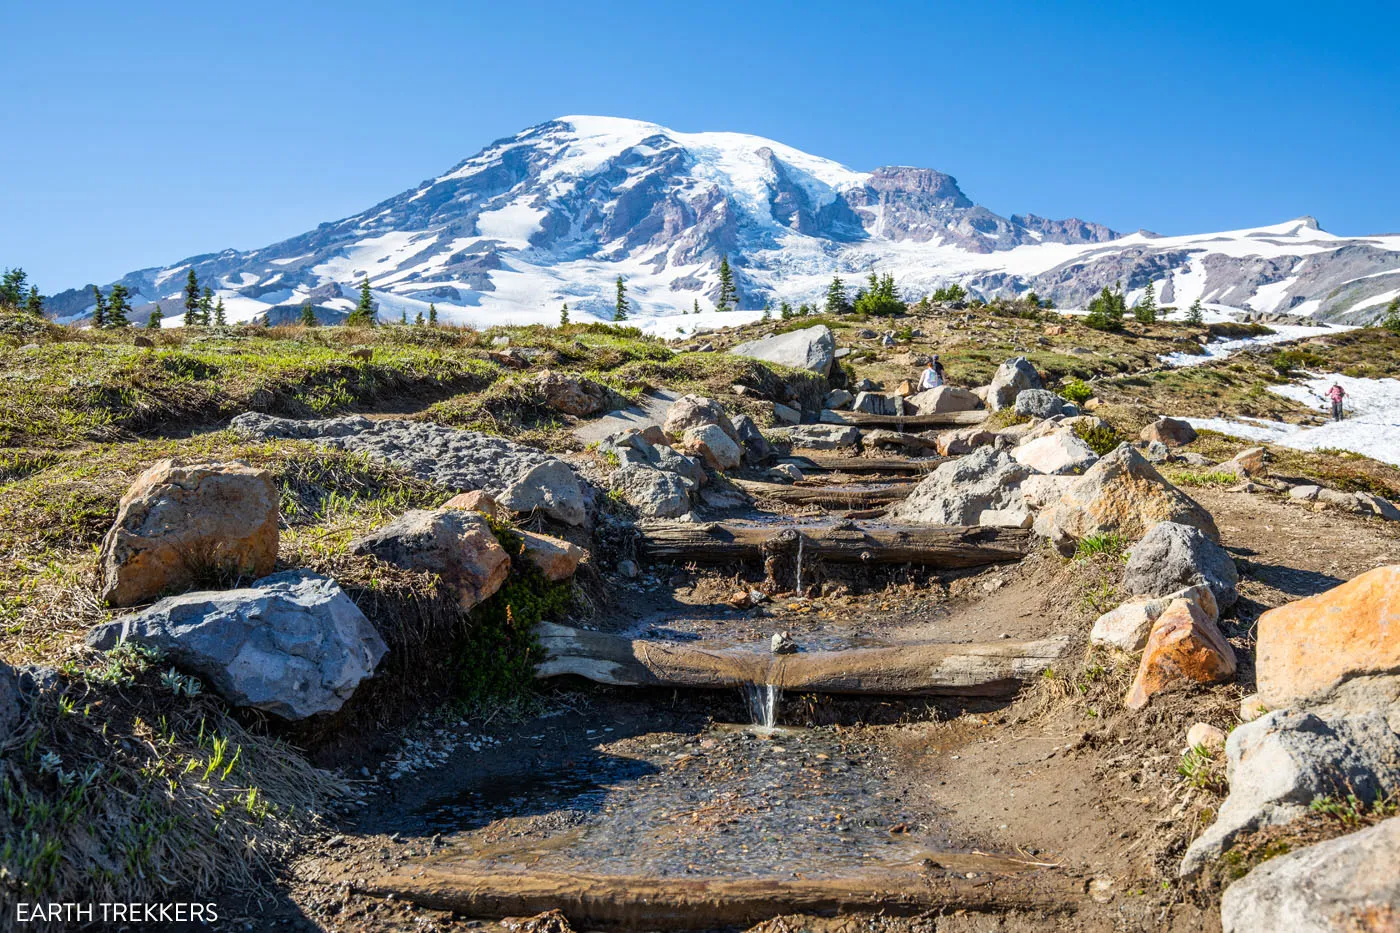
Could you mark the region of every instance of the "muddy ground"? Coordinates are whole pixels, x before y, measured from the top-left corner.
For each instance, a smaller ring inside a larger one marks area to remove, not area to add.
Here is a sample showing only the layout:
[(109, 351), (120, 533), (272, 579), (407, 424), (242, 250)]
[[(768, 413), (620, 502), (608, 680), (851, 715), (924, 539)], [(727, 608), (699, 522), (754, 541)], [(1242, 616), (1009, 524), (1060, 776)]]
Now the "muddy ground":
[[(1177, 772), (1187, 727), (1200, 719), (1231, 727), (1241, 697), (1252, 691), (1252, 626), (1264, 609), (1325, 589), (1381, 564), (1400, 562), (1400, 529), (1267, 496), (1210, 489), (1190, 490), (1213, 514), (1242, 571), (1241, 602), (1222, 623), (1243, 662), (1237, 683), (1160, 697), (1139, 715), (1121, 708), (1132, 664), (1078, 649), (1071, 664), (1008, 700), (888, 700), (799, 696), (783, 697), (776, 731), (754, 730), (745, 700), (736, 692), (629, 690), (568, 681), (548, 685), (535, 716), (424, 724), (402, 736), (377, 736), (334, 763), (361, 779), (365, 800), (298, 858), (280, 898), (234, 906), (224, 928), (344, 930), (567, 929), (548, 919), (524, 926), (416, 904), (384, 891), (427, 869), (637, 877), (831, 879), (873, 871), (894, 886), (958, 892), (943, 910), (918, 911), (892, 897), (886, 908), (835, 918), (785, 916), (758, 925), (764, 931), (1218, 930), (1218, 881), (1179, 885), (1174, 868), (1187, 844), (1211, 819), (1220, 787), (1195, 787)], [(977, 641), (1075, 632), (1082, 639), (1122, 564), (1101, 560), (1067, 561), (1040, 551), (1019, 564), (963, 573), (894, 575), (879, 589), (797, 599), (780, 596), (751, 610), (730, 610), (723, 599), (757, 578), (692, 568), (658, 568), (634, 581), (609, 580), (619, 610), (603, 624), (642, 635), (762, 641), (779, 629), (806, 641)], [(398, 750), (387, 762), (378, 755), (387, 744)]]

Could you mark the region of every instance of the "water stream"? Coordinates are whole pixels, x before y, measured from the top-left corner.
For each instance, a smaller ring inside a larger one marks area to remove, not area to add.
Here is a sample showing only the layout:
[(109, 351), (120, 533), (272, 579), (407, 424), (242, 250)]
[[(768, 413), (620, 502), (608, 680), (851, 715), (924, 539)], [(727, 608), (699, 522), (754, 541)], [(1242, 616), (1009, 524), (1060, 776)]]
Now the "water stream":
[(771, 731), (776, 727), (778, 707), (781, 699), (781, 688), (772, 684), (749, 684), (744, 687), (745, 698), (753, 724), (767, 731)]

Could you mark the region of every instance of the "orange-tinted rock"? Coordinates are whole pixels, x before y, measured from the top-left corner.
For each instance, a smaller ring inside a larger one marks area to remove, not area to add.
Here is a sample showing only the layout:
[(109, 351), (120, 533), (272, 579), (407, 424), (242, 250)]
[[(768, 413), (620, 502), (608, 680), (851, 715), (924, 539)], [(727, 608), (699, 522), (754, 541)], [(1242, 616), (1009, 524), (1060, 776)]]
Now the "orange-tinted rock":
[(491, 495), (483, 490), (477, 490), (456, 495), (449, 500), (441, 507), (445, 509), (477, 512), (493, 518), (501, 518), (499, 506)]
[(1173, 522), (1197, 528), (1213, 541), (1219, 542), (1219, 532), (1210, 513), (1167, 480), (1133, 448), (1124, 444), (1101, 458), (1065, 492), (1055, 509), (1054, 540), (1071, 549), (1074, 542), (1093, 535), (1116, 534), (1131, 542), (1138, 541), (1153, 527), (1162, 522)]
[(1325, 592), (1269, 610), (1258, 619), (1256, 672), (1260, 702), (1272, 710), (1325, 699), (1342, 691), (1355, 697), (1374, 690), (1378, 704), (1400, 695), (1400, 568), (1400, 566), (1379, 567)]
[(273, 572), (278, 546), (279, 494), (270, 472), (239, 462), (179, 464), (171, 460), (161, 460), (142, 473), (120, 501), (116, 520), (104, 539), (99, 557), (99, 598), (112, 606), (129, 606), (153, 599), (165, 591), (184, 588), (206, 576), (255, 579)]
[(1146, 441), (1158, 441), (1169, 447), (1179, 447), (1190, 443), (1196, 439), (1197, 433), (1191, 424), (1185, 421), (1168, 417), (1162, 417), (1144, 427), (1140, 433), (1140, 439)]
[(1216, 626), (1199, 606), (1187, 599), (1178, 599), (1158, 618), (1149, 636), (1137, 674), (1125, 700), (1129, 709), (1140, 709), (1157, 693), (1195, 683), (1214, 683), (1230, 679), (1236, 671), (1236, 660), (1233, 650)]
[(509, 576), (511, 565), (509, 556), (496, 537), (483, 515), (475, 512), (442, 509), (436, 511), (410, 510), (383, 527), (350, 543), (351, 553), (373, 556), (404, 569), (436, 574), (457, 594), (459, 607), (469, 610), (495, 593)]
[(523, 540), (523, 556), (540, 569), (549, 580), (559, 582), (573, 576), (581, 562), (589, 558), (589, 551), (565, 540), (551, 536), (520, 530), (515, 532)]

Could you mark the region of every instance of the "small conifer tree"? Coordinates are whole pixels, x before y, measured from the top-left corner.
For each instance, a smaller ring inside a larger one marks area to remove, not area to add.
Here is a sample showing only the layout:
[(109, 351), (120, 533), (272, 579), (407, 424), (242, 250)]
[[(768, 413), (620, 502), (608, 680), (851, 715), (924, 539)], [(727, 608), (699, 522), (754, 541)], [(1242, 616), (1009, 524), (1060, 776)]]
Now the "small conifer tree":
[(697, 298), (693, 300), (693, 314), (698, 315), (702, 312), (701, 311)]
[(719, 269), (719, 283), (720, 289), (717, 304), (717, 310), (722, 312), (731, 310), (733, 306), (737, 304), (737, 295), (732, 271), (726, 255), (721, 261)]
[(213, 323), (217, 326), (223, 327), (227, 325), (227, 319), (224, 305), (221, 295), (217, 300), (214, 309), (214, 318)]
[(828, 287), (826, 295), (826, 311), (831, 314), (840, 314), (845, 312), (848, 308), (846, 289), (843, 281), (838, 277), (834, 277), (832, 282)]
[(196, 325), (200, 323), (199, 317), (200, 301), (201, 294), (196, 271), (191, 267), (188, 272), (184, 293), (185, 297), (184, 304), (185, 310), (184, 325)]
[(347, 317), (344, 323), (348, 326), (375, 326), (375, 308), (369, 281), (367, 275), (361, 282), (359, 300), (356, 307)]
[(626, 288), (623, 278), (619, 275), (616, 281), (616, 295), (615, 310), (613, 320), (617, 322), (627, 321), (630, 304), (626, 295)]
[(438, 314), (434, 303), (430, 303), (427, 322), (430, 327), (436, 327), (438, 323)]
[(1400, 336), (1400, 296), (1390, 302), (1383, 317), (1379, 323), (1382, 327), (1393, 334)]
[(106, 326), (110, 328), (128, 328), (130, 323), (126, 313), (131, 309), (127, 299), (129, 292), (123, 284), (117, 283), (112, 288), (108, 298), (108, 304), (106, 316)]
[(560, 315), (560, 328), (569, 325), (569, 311), (567, 302), (562, 304)]
[(303, 303), (300, 313), (300, 324), (305, 327), (316, 327), (319, 323), (313, 306), (309, 299)]
[(1186, 322), (1194, 326), (1200, 326), (1203, 322), (1203, 312), (1201, 300), (1198, 296), (1189, 307), (1186, 318)]
[(416, 314), (414, 323), (415, 327), (422, 327), (424, 324), (424, 316), (422, 311), (418, 310)]
[(95, 329), (101, 329), (106, 327), (106, 311), (107, 307), (106, 302), (99, 288), (94, 285), (93, 290), (95, 305), (92, 317), (92, 322), (91, 326)]
[(1155, 324), (1158, 309), (1154, 283), (1149, 280), (1143, 297), (1133, 308), (1134, 318), (1140, 323)]
[(31, 286), (25, 304), (25, 311), (32, 316), (39, 317), (43, 317), (43, 298), (36, 286)]
[(157, 330), (161, 329), (162, 316), (158, 305), (150, 313), (146, 325), (146, 329), (151, 330)]

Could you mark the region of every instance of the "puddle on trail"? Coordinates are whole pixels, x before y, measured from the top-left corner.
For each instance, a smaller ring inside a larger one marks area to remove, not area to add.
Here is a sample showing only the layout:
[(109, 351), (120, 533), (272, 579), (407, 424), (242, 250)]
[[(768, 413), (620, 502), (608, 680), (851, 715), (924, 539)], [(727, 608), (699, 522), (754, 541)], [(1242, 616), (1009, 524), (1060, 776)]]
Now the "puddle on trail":
[(916, 863), (944, 841), (928, 800), (916, 800), (880, 749), (837, 729), (778, 729), (766, 734), (751, 728), (716, 726), (695, 734), (649, 733), (597, 745), (590, 761), (546, 763), (523, 778), (470, 788), (452, 798), (435, 800), (420, 812), (431, 829), (446, 836), (448, 859), (467, 858), (484, 866), (617, 874), (812, 877), (849, 873), (854, 868)]

